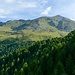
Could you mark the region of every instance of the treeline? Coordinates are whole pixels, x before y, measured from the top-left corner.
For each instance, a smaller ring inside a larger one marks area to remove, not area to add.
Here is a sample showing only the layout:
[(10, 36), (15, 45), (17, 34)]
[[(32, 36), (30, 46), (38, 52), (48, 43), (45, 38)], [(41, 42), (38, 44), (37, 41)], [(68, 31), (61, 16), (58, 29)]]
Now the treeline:
[[(18, 49), (19, 45), (19, 43), (17, 43), (18, 45), (17, 45), (15, 49), (15, 47), (13, 48), (14, 51), (10, 51), (9, 54), (5, 55), (6, 56), (2, 55), (0, 58), (0, 74), (3, 75), (75, 75), (75, 31), (73, 31), (69, 34), (67, 34), (69, 35), (63, 38), (57, 38), (45, 40), (39, 42), (39, 41), (34, 44), (32, 44), (32, 45), (28, 47), (22, 46), (19, 48)], [(11, 46), (12, 47), (10, 44), (13, 44), (11, 41), (9, 44), (11, 49), (12, 50)], [(13, 42), (17, 42), (16, 40)], [(24, 46), (24, 43), (23, 44)]]

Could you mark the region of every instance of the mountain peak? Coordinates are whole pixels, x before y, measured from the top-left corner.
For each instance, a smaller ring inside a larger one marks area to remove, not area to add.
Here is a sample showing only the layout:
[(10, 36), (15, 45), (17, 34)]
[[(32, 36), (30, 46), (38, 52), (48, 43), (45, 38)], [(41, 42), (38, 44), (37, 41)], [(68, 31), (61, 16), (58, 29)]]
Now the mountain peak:
[(57, 15), (53, 17), (56, 18), (54, 17), (60, 18), (64, 18), (64, 17), (60, 15)]
[(57, 15), (51, 18), (58, 20), (59, 21), (60, 21), (66, 18), (60, 15)]
[(57, 15), (54, 17), (63, 17), (61, 15)]

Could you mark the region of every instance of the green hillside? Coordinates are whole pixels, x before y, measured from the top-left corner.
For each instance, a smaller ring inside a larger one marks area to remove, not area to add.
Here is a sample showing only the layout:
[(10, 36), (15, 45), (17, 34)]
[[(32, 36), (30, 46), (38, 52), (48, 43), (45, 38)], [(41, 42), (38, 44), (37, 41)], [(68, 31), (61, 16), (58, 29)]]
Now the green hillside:
[(73, 21), (67, 18), (63, 17), (59, 15), (52, 17), (42, 17), (32, 20), (21, 20), (23, 19), (17, 20), (12, 20), (5, 22), (0, 22), (0, 40), (3, 40), (9, 38), (17, 38), (15, 37), (20, 38), (23, 36), (25, 39), (26, 40), (30, 40), (35, 41), (42, 40), (50, 38), (58, 37), (62, 37), (66, 35), (70, 32), (74, 30), (75, 28), (75, 21)]
[(72, 21), (71, 19), (64, 17), (63, 17), (59, 15), (55, 16), (50, 19), (53, 20), (53, 24), (51, 24), (52, 22), (49, 23), (53, 26), (54, 23), (54, 27), (55, 27), (59, 30), (70, 32), (74, 30), (75, 30), (75, 21)]
[(32, 20), (28, 21), (24, 24), (15, 28), (16, 30), (29, 29), (33, 29), (35, 32), (35, 29), (39, 31), (52, 31), (53, 29), (53, 31), (57, 30), (69, 32), (73, 31), (75, 28), (75, 21), (70, 20), (70, 19), (63, 17), (59, 15), (52, 17), (42, 17)]
[[(29, 42), (27, 46), (25, 43), (26, 42), (21, 39), (11, 39), (3, 41), (0, 42), (0, 74), (3, 75), (75, 75), (75, 31), (73, 31), (66, 36), (62, 38), (54, 38), (46, 40), (40, 41), (40, 42), (38, 41), (34, 43), (32, 41), (29, 45)], [(6, 49), (5, 53), (4, 54), (3, 50)]]

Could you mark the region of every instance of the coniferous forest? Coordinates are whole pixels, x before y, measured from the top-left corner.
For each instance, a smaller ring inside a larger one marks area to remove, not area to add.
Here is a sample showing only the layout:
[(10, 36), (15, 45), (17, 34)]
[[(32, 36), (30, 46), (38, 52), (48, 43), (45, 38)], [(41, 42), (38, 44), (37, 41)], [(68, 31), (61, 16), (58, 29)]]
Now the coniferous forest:
[(33, 41), (27, 41), (20, 39), (12, 39), (12, 38), (2, 41), (0, 41), (0, 75), (75, 75), (75, 31), (70, 32), (67, 36), (58, 38), (52, 38), (45, 40), (35, 42)]

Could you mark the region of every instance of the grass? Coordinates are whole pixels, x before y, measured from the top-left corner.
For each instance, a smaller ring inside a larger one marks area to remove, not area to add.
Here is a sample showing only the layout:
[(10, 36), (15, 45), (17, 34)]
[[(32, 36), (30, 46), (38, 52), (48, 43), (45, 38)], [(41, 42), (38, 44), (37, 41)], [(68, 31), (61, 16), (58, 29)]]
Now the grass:
[[(56, 32), (44, 32), (38, 33), (40, 32), (34, 32), (30, 30), (31, 31), (27, 30), (25, 30), (23, 31), (24, 39), (27, 40), (38, 41), (50, 38), (61, 37), (60, 33)], [(12, 36), (12, 33), (7, 33), (6, 35), (6, 32), (0, 32), (0, 40), (2, 40), (10, 38), (14, 38), (18, 37), (18, 38), (22, 37), (22, 34), (21, 33), (17, 34), (13, 34)], [(67, 36), (67, 33), (63, 32), (62, 32), (63, 33), (62, 35), (63, 37), (66, 33)]]
[(58, 37), (64, 36), (68, 34), (67, 32), (61, 32), (63, 31), (59, 32), (61, 31), (57, 32), (39, 32), (37, 31), (33, 32), (32, 30), (23, 30), (23, 32), (25, 36), (26, 39), (36, 41), (44, 40), (45, 39)]
[(12, 29), (4, 26), (2, 27), (0, 27), (0, 40), (3, 40), (11, 37), (15, 38), (16, 36), (17, 35), (12, 35), (13, 32)]
[[(17, 37), (17, 38), (23, 37), (25, 40), (40, 41), (40, 40), (48, 39), (49, 38), (61, 37), (61, 36), (64, 36), (68, 34), (67, 32), (63, 32), (63, 31), (56, 30), (56, 28), (52, 28), (52, 26), (51, 26), (51, 30), (45, 31), (44, 30), (43, 31), (35, 30), (34, 32), (33, 30), (22, 30), (23, 33), (19, 32), (18, 34), (17, 33), (14, 33), (14, 31), (12, 31), (12, 29), (10, 27), (4, 26), (3, 27), (0, 27), (0, 40), (8, 39), (8, 38), (16, 38)], [(40, 22), (40, 23), (43, 23), (41, 24), (41, 29), (43, 26), (42, 25), (48, 24), (45, 21), (44, 22)], [(48, 26), (46, 26), (48, 28)], [(45, 27), (45, 26), (44, 27)], [(49, 26), (50, 27), (50, 26)], [(24, 35), (24, 36), (23, 36)]]

